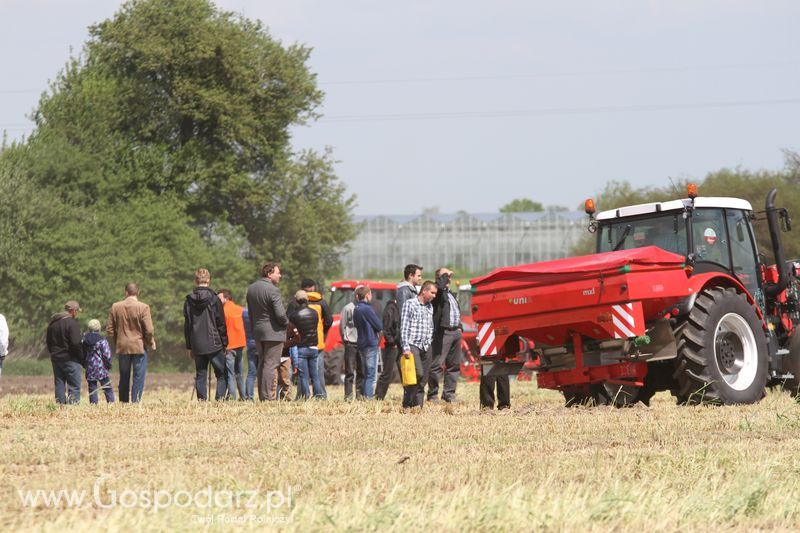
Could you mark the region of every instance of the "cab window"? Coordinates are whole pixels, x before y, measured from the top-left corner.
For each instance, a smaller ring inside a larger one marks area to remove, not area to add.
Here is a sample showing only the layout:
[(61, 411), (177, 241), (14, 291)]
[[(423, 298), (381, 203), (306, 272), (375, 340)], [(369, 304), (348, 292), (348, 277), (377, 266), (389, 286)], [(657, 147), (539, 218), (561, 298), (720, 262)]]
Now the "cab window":
[(686, 255), (687, 251), (686, 236), (686, 226), (682, 211), (648, 218), (623, 220), (603, 225), (600, 230), (598, 252), (607, 252), (615, 250), (624, 250), (649, 246), (655, 246), (680, 255)]
[(693, 236), (695, 257), (696, 261), (702, 261), (715, 263), (730, 270), (730, 258), (728, 252), (728, 238), (723, 209), (695, 209), (692, 215), (693, 221)]
[(746, 212), (739, 210), (727, 210), (726, 214), (728, 231), (730, 235), (731, 253), (733, 260), (733, 272), (751, 294), (755, 295), (759, 288), (758, 281), (757, 252), (754, 246), (750, 228), (749, 218)]

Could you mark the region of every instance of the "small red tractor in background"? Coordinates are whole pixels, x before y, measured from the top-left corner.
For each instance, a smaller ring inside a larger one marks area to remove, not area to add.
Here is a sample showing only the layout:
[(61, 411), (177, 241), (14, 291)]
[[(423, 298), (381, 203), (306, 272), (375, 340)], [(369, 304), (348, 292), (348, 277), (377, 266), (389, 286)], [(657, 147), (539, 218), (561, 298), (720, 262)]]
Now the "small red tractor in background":
[[(568, 405), (579, 403), (629, 405), (640, 401), (646, 405), (657, 391), (669, 390), (681, 404), (707, 403), (724, 404), (755, 403), (764, 396), (767, 385), (782, 385), (797, 394), (800, 372), (800, 335), (796, 331), (800, 317), (799, 263), (786, 260), (780, 233), (792, 229), (787, 210), (775, 207), (775, 189), (768, 194), (763, 218), (744, 199), (699, 197), (695, 185), (689, 185), (687, 199), (630, 206), (595, 214), (593, 200), (585, 202), (592, 232), (597, 233), (597, 254), (499, 269), (473, 281), (473, 315), (477, 323), (479, 352), (484, 374), (516, 373), (521, 364), (511, 361), (522, 337), (534, 341), (541, 362), (537, 372), (538, 387), (561, 390)], [(768, 265), (758, 253), (751, 220), (766, 218), (776, 264)]]
[(329, 305), (333, 318), (333, 323), (326, 336), (325, 343), (325, 376), (326, 384), (341, 384), (344, 371), (344, 349), (339, 328), (341, 311), (345, 305), (353, 301), (356, 287), (364, 285), (370, 288), (372, 293), (372, 305), (376, 313), (381, 317), (386, 304), (395, 297), (396, 283), (367, 280), (346, 280), (331, 282)]
[[(325, 374), (326, 384), (341, 384), (344, 371), (344, 350), (339, 330), (340, 314), (343, 307), (354, 299), (355, 288), (361, 284), (370, 287), (373, 296), (372, 305), (378, 315), (381, 316), (387, 302), (395, 298), (397, 283), (369, 280), (343, 280), (331, 282), (329, 305), (333, 318), (333, 323), (326, 337), (325, 354)], [(471, 317), (471, 297), (470, 285), (459, 285), (457, 297), (462, 316), (462, 354), (461, 375), (468, 381), (478, 381), (480, 377), (480, 368), (477, 357), (477, 329)], [(379, 358), (379, 365), (383, 363)], [(380, 346), (383, 347), (383, 339)]]

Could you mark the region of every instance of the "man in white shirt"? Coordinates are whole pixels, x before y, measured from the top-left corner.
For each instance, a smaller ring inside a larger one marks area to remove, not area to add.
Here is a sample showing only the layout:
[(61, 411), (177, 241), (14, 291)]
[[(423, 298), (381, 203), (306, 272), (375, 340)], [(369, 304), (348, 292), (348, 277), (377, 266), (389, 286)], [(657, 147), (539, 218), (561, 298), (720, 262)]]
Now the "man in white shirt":
[(359, 356), (357, 348), (357, 332), (354, 320), (354, 316), (355, 302), (352, 301), (345, 305), (340, 314), (340, 335), (344, 348), (345, 375), (344, 382), (344, 400), (352, 400), (354, 397), (354, 383), (355, 385), (355, 396), (360, 399), (363, 384), (365, 369), (365, 361)]
[(9, 331), (6, 319), (5, 319), (4, 315), (0, 314), (0, 376), (2, 376), (2, 372), (3, 364), (4, 360), (8, 353), (9, 337)]

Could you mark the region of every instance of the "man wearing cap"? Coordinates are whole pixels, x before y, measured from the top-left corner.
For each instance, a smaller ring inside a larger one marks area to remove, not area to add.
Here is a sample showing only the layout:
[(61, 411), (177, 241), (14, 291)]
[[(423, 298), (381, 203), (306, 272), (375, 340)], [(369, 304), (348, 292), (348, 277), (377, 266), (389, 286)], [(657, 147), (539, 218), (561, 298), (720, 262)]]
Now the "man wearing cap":
[[(125, 298), (113, 304), (109, 314), (106, 330), (109, 340), (113, 342), (119, 361), (120, 380), (119, 385), (119, 402), (126, 402), (130, 400), (134, 403), (141, 401), (145, 382), (147, 359), (147, 349), (156, 350), (156, 342), (154, 336), (154, 329), (149, 306), (138, 300), (139, 288), (137, 284), (130, 282), (125, 287)], [(133, 389), (131, 395), (131, 370), (133, 370)]]
[[(63, 311), (52, 316), (48, 325), (46, 333), (46, 342), (54, 373), (55, 400), (60, 404), (77, 404), (80, 400), (80, 393), (83, 357), (82, 353), (80, 327), (75, 318), (80, 310), (79, 302), (72, 300), (65, 302)], [(65, 385), (68, 390), (65, 395)]]
[[(308, 299), (308, 307), (316, 311), (319, 317), (317, 340), (318, 339), (317, 347), (319, 354), (317, 360), (319, 380), (319, 390), (314, 390), (315, 396), (327, 399), (327, 393), (325, 385), (325, 361), (324, 352), (326, 344), (325, 339), (333, 321), (332, 314), (328, 305), (317, 290), (317, 283), (312, 279), (308, 278), (304, 278), (301, 283), (301, 289), (307, 293)], [(289, 312), (294, 310), (290, 304)], [(334, 381), (335, 385), (339, 381)]]

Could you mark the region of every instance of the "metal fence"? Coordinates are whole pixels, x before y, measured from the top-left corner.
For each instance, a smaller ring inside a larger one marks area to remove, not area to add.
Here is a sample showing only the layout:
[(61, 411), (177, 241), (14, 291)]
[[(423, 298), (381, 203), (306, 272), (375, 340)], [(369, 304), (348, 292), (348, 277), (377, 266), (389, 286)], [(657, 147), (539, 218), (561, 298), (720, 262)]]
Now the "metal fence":
[(441, 266), (448, 266), (472, 273), (487, 272), (496, 267), (567, 257), (571, 249), (586, 235), (587, 217), (583, 212), (548, 211), (537, 213), (484, 214), (459, 213), (451, 215), (443, 214), (359, 216), (355, 218), (360, 228), (348, 254), (343, 257), (345, 276), (349, 278), (363, 277), (371, 272), (400, 272), (405, 264), (412, 263), (420, 264), (428, 270)]

